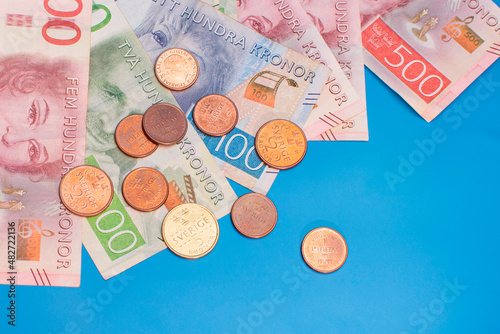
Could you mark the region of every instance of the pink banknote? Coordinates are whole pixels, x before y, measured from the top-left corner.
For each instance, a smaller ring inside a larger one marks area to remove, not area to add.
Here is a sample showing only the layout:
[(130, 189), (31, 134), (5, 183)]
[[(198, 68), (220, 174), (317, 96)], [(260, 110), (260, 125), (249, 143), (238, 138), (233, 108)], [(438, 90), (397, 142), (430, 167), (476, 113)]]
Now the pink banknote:
[(46, 1), (34, 0), (2, 1), (0, 5), (0, 214), (0, 284), (60, 286), (78, 286), (80, 282), (82, 235), (82, 218), (69, 213), (59, 201), (59, 184), (62, 176), (73, 167), (84, 163), (91, 21), (91, 0)]
[(321, 122), (309, 127), (307, 131), (321, 134), (313, 139), (320, 140), (368, 140), (368, 131), (367, 120), (363, 52), (358, 1), (333, 0), (297, 0), (300, 2), (333, 54), (360, 98), (364, 112), (354, 118), (342, 121), (327, 113), (320, 117)]
[(500, 56), (500, 9), (490, 0), (410, 0), (400, 1), (392, 0), (384, 1), (360, 0), (360, 7), (363, 44), (365, 48), (365, 63), (372, 70), (387, 84), (399, 94), (426, 120), (430, 122), (462, 92), (487, 68)]
[[(273, 40), (328, 66), (332, 69), (332, 73), (320, 95), (315, 97), (310, 97), (309, 103), (315, 106), (304, 125), (304, 130), (309, 140), (330, 140), (327, 138), (339, 138), (331, 140), (368, 140), (368, 128), (360, 126), (366, 123), (366, 108), (364, 100), (364, 86), (360, 95), (352, 84), (352, 71), (358, 71), (358, 67), (352, 70), (351, 59), (344, 55), (343, 59), (348, 59), (339, 64), (338, 60), (323, 38), (318, 27), (314, 25), (313, 16), (306, 13), (299, 0), (240, 0), (204, 0), (208, 3), (263, 35)], [(358, 35), (358, 40), (345, 46), (343, 50), (351, 55), (356, 52), (362, 54), (361, 47), (357, 51), (347, 51), (354, 42), (362, 46)], [(352, 131), (353, 135), (334, 136), (338, 125), (345, 128), (342, 132)], [(329, 22), (335, 22), (335, 12), (327, 14)], [(356, 116), (364, 120), (359, 123), (350, 119)], [(323, 133), (330, 130), (329, 136)], [(348, 122), (351, 127), (345, 127)], [(359, 31), (359, 18), (357, 22)], [(320, 2), (316, 6), (324, 4)], [(344, 5), (343, 9), (348, 9)], [(358, 14), (349, 14), (353, 16)], [(360, 63), (362, 68), (362, 59)]]

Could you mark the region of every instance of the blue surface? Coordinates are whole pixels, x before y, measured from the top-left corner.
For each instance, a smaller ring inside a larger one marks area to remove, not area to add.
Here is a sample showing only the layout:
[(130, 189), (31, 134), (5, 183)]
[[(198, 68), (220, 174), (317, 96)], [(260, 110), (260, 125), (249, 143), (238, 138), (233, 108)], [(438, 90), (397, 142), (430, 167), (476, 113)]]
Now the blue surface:
[[(57, 333), (141, 333), (145, 332), (188, 333), (498, 333), (497, 317), (500, 294), (500, 222), (499, 187), (500, 140), (499, 125), (500, 62), (496, 63), (480, 77), (495, 80), (489, 98), (480, 101), (476, 92), (484, 83), (478, 79), (430, 125), (421, 118), (395, 93), (367, 70), (370, 142), (353, 142), (311, 143), (305, 160), (296, 167), (280, 174), (268, 195), (278, 207), (279, 219), (275, 230), (263, 239), (256, 240), (245, 238), (236, 231), (228, 216), (220, 220), (220, 236), (217, 246), (207, 257), (192, 261), (183, 259), (166, 250), (108, 281), (104, 281), (84, 249), (81, 288), (18, 287), (16, 332)], [(320, 225), (337, 229), (346, 239), (349, 250), (347, 261), (339, 271), (326, 275), (317, 273), (306, 267), (301, 257), (300, 244), (306, 233)], [(386, 179), (387, 172), (397, 174), (401, 159), (411, 159), (421, 165), (406, 173), (392, 189)], [(6, 315), (8, 287), (3, 285), (0, 289), (0, 307)], [(468, 118), (452, 118), (457, 107), (472, 109)], [(441, 131), (444, 142), (429, 144), (434, 131)], [(0, 326), (0, 334), (12, 329), (3, 314)], [(427, 142), (428, 154), (414, 153), (421, 150), (415, 141)], [(245, 189), (232, 183), (238, 195), (246, 193)]]

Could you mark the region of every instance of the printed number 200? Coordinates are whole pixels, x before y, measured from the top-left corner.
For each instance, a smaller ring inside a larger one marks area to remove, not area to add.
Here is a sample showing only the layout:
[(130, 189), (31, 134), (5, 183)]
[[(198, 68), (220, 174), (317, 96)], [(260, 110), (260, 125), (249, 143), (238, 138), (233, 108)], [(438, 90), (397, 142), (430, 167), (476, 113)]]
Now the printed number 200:
[[(426, 64), (419, 60), (412, 60), (407, 63), (403, 68), (401, 73), (404, 79), (410, 82), (414, 82), (418, 81), (425, 75), (427, 68)], [(418, 88), (420, 93), (425, 96), (430, 97), (436, 95), (440, 91), (444, 84), (442, 78), (436, 75), (432, 74), (427, 76), (422, 80), (420, 82)], [(400, 67), (405, 63), (405, 59), (403, 55), (400, 50), (403, 49), (410, 55), (412, 54), (405, 46), (401, 45), (392, 52), (399, 56), (400, 61), (396, 63), (392, 63), (388, 61), (387, 57), (384, 57), (385, 62), (390, 66), (396, 68)], [(423, 88), (424, 84), (433, 78), (436, 78), (439, 82), (439, 86), (433, 92), (429, 93), (424, 93)], [(415, 64), (420, 64), (422, 67), (422, 71), (417, 76), (413, 78), (409, 78), (407, 75), (407, 71), (413, 66), (419, 66)]]

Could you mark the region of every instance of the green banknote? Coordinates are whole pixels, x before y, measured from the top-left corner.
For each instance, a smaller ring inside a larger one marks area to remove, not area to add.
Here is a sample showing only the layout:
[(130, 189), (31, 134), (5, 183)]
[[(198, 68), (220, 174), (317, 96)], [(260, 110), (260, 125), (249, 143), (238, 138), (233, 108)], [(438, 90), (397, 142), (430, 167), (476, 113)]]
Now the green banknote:
[[(152, 105), (158, 103), (169, 103), (178, 105), (171, 93), (156, 80), (153, 65), (138, 39), (119, 10), (112, 1), (94, 1), (92, 21), (91, 66), (90, 74), (87, 125), (87, 163), (102, 168), (112, 179), (115, 191), (112, 203), (109, 208), (98, 216), (88, 218), (83, 228), (83, 243), (104, 278), (108, 279), (166, 248), (161, 238), (161, 225), (166, 214), (173, 206), (182, 203), (198, 203), (210, 209), (218, 219), (229, 213), (236, 196), (234, 192), (200, 137), (190, 124), (185, 138), (178, 144), (171, 146), (161, 146), (150, 156), (138, 159), (129, 157), (120, 151), (114, 140), (114, 134), (117, 124), (125, 117), (132, 114), (142, 114)], [(164, 206), (153, 212), (140, 212), (132, 208), (124, 201), (121, 190), (124, 177), (132, 170), (141, 167), (152, 167), (163, 173), (169, 183), (169, 196)]]

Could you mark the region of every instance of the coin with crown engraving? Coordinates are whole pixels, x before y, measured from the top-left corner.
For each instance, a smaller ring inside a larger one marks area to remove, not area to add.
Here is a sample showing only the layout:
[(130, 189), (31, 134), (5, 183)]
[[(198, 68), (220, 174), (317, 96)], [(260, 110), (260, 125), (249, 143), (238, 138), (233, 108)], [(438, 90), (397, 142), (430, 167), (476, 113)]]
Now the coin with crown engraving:
[(165, 103), (158, 103), (148, 108), (143, 117), (143, 128), (145, 133), (149, 139), (158, 144), (167, 145), (172, 145), (182, 140), (187, 132), (188, 126), (188, 122), (183, 112), (174, 105)]
[(199, 66), (194, 56), (189, 52), (183, 49), (177, 48), (173, 48), (165, 51), (159, 55), (155, 63), (155, 74), (160, 83), (171, 90), (183, 90), (192, 86), (197, 80), (199, 73)]
[(219, 234), (219, 226), (216, 218), (210, 210), (201, 205), (194, 203), (185, 203), (177, 206), (170, 210), (164, 219), (162, 227), (162, 236), (165, 243), (169, 249), (177, 255), (189, 259), (196, 259), (207, 255), (215, 246), (218, 240)]
[(298, 125), (290, 121), (282, 119), (275, 119), (264, 124), (258, 131), (255, 137), (255, 150), (260, 159), (269, 166), (278, 169), (288, 169), (297, 165), (305, 156), (307, 149), (307, 140), (305, 134)]
[(125, 201), (132, 207), (137, 210), (145, 212), (156, 210), (164, 204), (168, 196), (169, 190), (169, 185), (163, 174), (152, 168), (146, 167), (142, 167), (133, 170), (124, 178), (122, 186), (122, 191)]
[(134, 114), (126, 117), (117, 125), (115, 132), (115, 140), (119, 149), (126, 154), (132, 157), (139, 158), (145, 157), (155, 152), (159, 145), (148, 139), (143, 130), (142, 124), (143, 116), (138, 114)]
[(202, 132), (210, 136), (222, 136), (228, 133), (234, 129), (238, 121), (238, 113), (236, 105), (228, 97), (217, 94), (212, 94), (203, 97), (198, 101), (193, 109), (193, 120), (198, 129)]
[(261, 194), (255, 193), (249, 193), (238, 198), (233, 205), (231, 211), (231, 219), (236, 229), (242, 234), (251, 238), (261, 238), (269, 234), (274, 229), (278, 217), (276, 208), (273, 202), (267, 197)]
[(112, 182), (108, 175), (99, 168), (88, 165), (82, 165), (74, 168), (65, 174), (60, 183), (59, 192), (61, 201), (68, 210), (77, 215), (88, 217), (97, 215), (105, 210), (111, 204), (114, 190)]
[(347, 246), (346, 242), (340, 233), (330, 228), (324, 227), (320, 227), (309, 232), (304, 238), (302, 244), (302, 255), (307, 265), (312, 268), (312, 269), (321, 273), (330, 273), (336, 271), (345, 263), (347, 256)]

